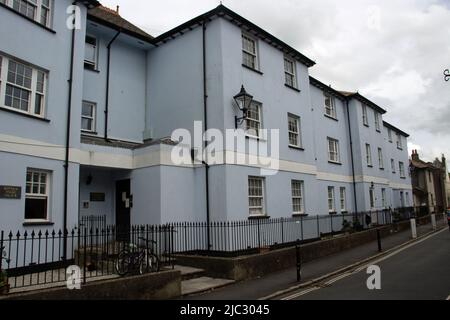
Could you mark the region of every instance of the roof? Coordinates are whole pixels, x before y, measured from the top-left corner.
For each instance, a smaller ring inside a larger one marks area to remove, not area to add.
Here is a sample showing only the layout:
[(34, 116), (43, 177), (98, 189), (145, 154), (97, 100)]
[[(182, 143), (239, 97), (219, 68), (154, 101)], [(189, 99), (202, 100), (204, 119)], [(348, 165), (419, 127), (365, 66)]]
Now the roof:
[(151, 42), (154, 38), (150, 35), (141, 29), (131, 23), (122, 17), (120, 15), (117, 11), (100, 5), (100, 6), (93, 8), (88, 10), (88, 19), (109, 27), (115, 29), (120, 29), (124, 33), (128, 34), (139, 39), (147, 42)]
[(387, 113), (387, 111), (368, 99), (360, 94), (359, 92), (354, 92), (340, 91), (341, 94), (346, 97), (350, 98), (354, 98), (362, 102), (370, 107), (375, 110), (383, 114)]
[(154, 43), (158, 45), (166, 42), (193, 29), (194, 27), (199, 26), (204, 22), (210, 21), (215, 18), (220, 17), (226, 19), (239, 27), (244, 29), (251, 34), (261, 39), (269, 44), (290, 55), (308, 67), (315, 65), (315, 62), (310, 59), (289, 45), (274, 36), (238, 14), (221, 4), (212, 10), (205, 13), (177, 27), (162, 34), (154, 39)]
[(408, 138), (410, 135), (401, 130), (396, 127), (385, 121), (383, 121), (384, 126), (393, 130)]
[(416, 168), (421, 169), (428, 169), (426, 168), (432, 169), (436, 169), (436, 168), (433, 164), (428, 162), (428, 163), (421, 160), (420, 159), (418, 160), (411, 159), (410, 162), (410, 164)]
[(310, 84), (314, 85), (316, 87), (333, 95), (337, 97), (342, 100), (345, 99), (345, 95), (344, 95), (339, 91), (336, 90), (331, 87), (331, 85), (327, 85), (315, 78), (311, 76), (310, 77)]

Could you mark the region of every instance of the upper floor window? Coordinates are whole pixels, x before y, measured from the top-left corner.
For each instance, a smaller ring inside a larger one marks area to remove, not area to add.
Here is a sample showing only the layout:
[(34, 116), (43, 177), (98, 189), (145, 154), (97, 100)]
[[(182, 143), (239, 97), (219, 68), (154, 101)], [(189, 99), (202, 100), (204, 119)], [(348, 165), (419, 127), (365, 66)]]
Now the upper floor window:
[(302, 181), (292, 180), (291, 184), (292, 192), (293, 213), (294, 214), (302, 214), (305, 212), (304, 207), (304, 182)]
[(331, 162), (339, 163), (340, 162), (339, 145), (339, 141), (335, 139), (331, 138), (327, 138), (328, 144), (328, 160)]
[(383, 156), (382, 149), (380, 148), (378, 148), (378, 157), (379, 167), (380, 169), (384, 169), (384, 165)]
[(285, 80), (285, 84), (290, 87), (297, 88), (296, 69), (296, 65), (294, 60), (286, 57), (284, 59)]
[(259, 137), (262, 125), (261, 108), (261, 104), (260, 104), (256, 102), (252, 102), (249, 108), (247, 113), (246, 124), (246, 128), (247, 134), (252, 136)]
[(372, 165), (371, 148), (370, 144), (366, 144), (366, 158), (367, 166), (371, 167)]
[(258, 66), (257, 42), (255, 39), (245, 34), (242, 34), (242, 41), (243, 61), (243, 65), (244, 65), (252, 69), (259, 69)]
[(85, 55), (84, 62), (85, 68), (86, 68), (94, 70), (97, 68), (97, 40), (95, 37), (89, 36), (87, 34), (85, 41)]
[(82, 131), (93, 132), (95, 132), (96, 118), (96, 105), (93, 103), (85, 101), (83, 101), (82, 106), (82, 110), (81, 129)]
[(398, 133), (396, 134), (397, 138), (397, 147), (398, 149), (402, 149), (402, 142), (401, 135)]
[(393, 142), (392, 135), (392, 131), (389, 127), (388, 130), (388, 138), (389, 142), (393, 143), (391, 142)]
[(249, 206), (249, 216), (258, 216), (265, 215), (264, 192), (264, 182), (265, 182), (264, 178), (256, 177), (248, 177), (248, 184)]
[(289, 146), (300, 148), (302, 147), (300, 123), (300, 118), (297, 116), (290, 114), (288, 114), (288, 124), (289, 142)]
[(380, 119), (379, 114), (378, 112), (374, 110), (374, 111), (375, 127), (378, 132), (380, 132), (381, 128), (380, 127)]
[(395, 160), (393, 159), (391, 159), (391, 165), (392, 173), (396, 173), (395, 164)]
[(26, 185), (25, 208), (25, 220), (33, 220), (44, 221), (48, 220), (49, 196), (49, 185), (50, 181), (49, 177), (50, 175), (48, 172), (39, 170), (32, 169), (28, 169), (26, 176)]
[(401, 178), (405, 178), (406, 177), (405, 175), (404, 164), (403, 162), (399, 162), (399, 166), (400, 176)]
[(336, 113), (335, 102), (334, 98), (330, 95), (326, 93), (324, 93), (325, 103), (325, 114), (330, 117), (335, 118), (336, 118)]
[(369, 126), (368, 118), (367, 107), (366, 105), (362, 104), (362, 109), (363, 123), (365, 126)]
[(3, 101), (4, 107), (13, 109), (25, 113), (41, 117), (44, 117), (44, 111), (46, 91), (47, 73), (20, 62), (14, 60), (10, 58), (0, 57), (0, 90)]
[(27, 17), (49, 28), (50, 23), (51, 0), (0, 0), (0, 2), (10, 7), (14, 10)]

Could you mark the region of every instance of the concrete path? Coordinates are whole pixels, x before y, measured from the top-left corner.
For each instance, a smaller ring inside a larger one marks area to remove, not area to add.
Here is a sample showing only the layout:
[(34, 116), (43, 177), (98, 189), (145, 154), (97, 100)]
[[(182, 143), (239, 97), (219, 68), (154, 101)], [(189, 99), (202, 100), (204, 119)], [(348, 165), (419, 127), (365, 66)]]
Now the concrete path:
[[(296, 266), (258, 279), (241, 282), (210, 292), (194, 296), (183, 297), (184, 299), (195, 300), (256, 300), (270, 295), (277, 291), (284, 290), (297, 284), (296, 279)], [(314, 279), (334, 271), (372, 256), (378, 253), (378, 249), (376, 241), (320, 259), (306, 263), (302, 266), (302, 283)], [(395, 233), (388, 237), (381, 239), (383, 251), (389, 249), (411, 240), (411, 233), (408, 229), (407, 231)], [(419, 236), (427, 233), (433, 231), (431, 224), (423, 225), (417, 227), (417, 232)], [(440, 219), (438, 223), (441, 227), (447, 222)]]

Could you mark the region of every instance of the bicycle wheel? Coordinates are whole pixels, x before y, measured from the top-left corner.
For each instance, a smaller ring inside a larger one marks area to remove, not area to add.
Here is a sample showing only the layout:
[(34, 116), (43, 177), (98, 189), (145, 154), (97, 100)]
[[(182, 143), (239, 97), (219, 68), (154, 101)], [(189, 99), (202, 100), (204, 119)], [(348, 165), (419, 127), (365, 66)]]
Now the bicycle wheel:
[(146, 272), (156, 272), (160, 271), (160, 266), (159, 259), (156, 255), (152, 254), (148, 254), (145, 260), (144, 258), (143, 260), (140, 267), (140, 273), (142, 274)]
[(119, 254), (116, 260), (115, 266), (117, 273), (121, 276), (125, 276), (129, 271), (131, 262), (130, 261), (131, 257), (129, 252), (126, 250), (122, 250)]

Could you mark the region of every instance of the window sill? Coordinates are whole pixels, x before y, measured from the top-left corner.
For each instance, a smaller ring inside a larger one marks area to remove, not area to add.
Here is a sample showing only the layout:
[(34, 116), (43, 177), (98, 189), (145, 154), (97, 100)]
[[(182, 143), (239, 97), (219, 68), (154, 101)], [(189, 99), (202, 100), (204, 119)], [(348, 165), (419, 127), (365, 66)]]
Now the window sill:
[(97, 69), (89, 67), (85, 65), (84, 68), (84, 70), (96, 73), (100, 73), (101, 72)]
[(305, 213), (296, 213), (292, 214), (292, 217), (296, 218), (297, 217), (303, 218), (304, 217), (308, 217), (309, 215)]
[(406, 177), (400, 177), (400, 179), (405, 179), (406, 181)]
[(403, 149), (404, 148), (398, 147), (397, 148), (397, 149), (402, 151)]
[(367, 165), (367, 167), (372, 168), (373, 168), (373, 165)]
[(378, 168), (383, 171), (386, 169), (382, 168)]
[(244, 64), (242, 64), (243, 67), (247, 69), (257, 73), (261, 75), (263, 75), (263, 72), (262, 72), (258, 70), (248, 66)]
[(270, 219), (270, 216), (266, 215), (255, 215), (253, 216), (249, 216), (248, 219), (251, 220), (263, 220)]
[(364, 124), (364, 126), (369, 128), (369, 125), (364, 123), (363, 126)]
[(302, 147), (290, 145), (289, 146), (290, 149), (294, 149), (299, 151), (303, 151), (306, 150)]
[(337, 212), (335, 211), (329, 211), (329, 215), (337, 215)]
[(376, 129), (377, 132), (380, 133), (381, 133), (381, 130), (380, 129)]
[(44, 29), (54, 34), (57, 32), (52, 29), (24, 15), (10, 7), (2, 3), (0, 3), (0, 7), (2, 7), (19, 16), (38, 26), (39, 27)]
[(341, 162), (337, 162), (329, 160), (328, 163), (336, 165), (342, 165), (342, 163)]
[(291, 89), (299, 93), (301, 92), (301, 90), (288, 84), (285, 84), (286, 87)]
[(246, 134), (246, 139), (251, 139), (263, 142), (266, 142), (267, 140), (267, 139), (256, 136)]
[(37, 120), (38, 120), (49, 123), (51, 121), (48, 119), (44, 118), (33, 115), (26, 113), (18, 111), (5, 107), (0, 106), (0, 110), (12, 113), (19, 115)]
[(23, 225), (24, 227), (33, 226), (53, 226), (54, 224), (53, 222), (47, 221), (31, 221), (29, 222), (24, 222)]
[(343, 210), (342, 209), (341, 214), (348, 214), (348, 211), (347, 210)]
[(337, 121), (339, 120), (335, 117), (331, 117), (333, 116), (327, 115), (325, 112), (324, 116), (332, 120)]
[(81, 135), (90, 136), (98, 136), (98, 132), (94, 131), (89, 131), (81, 130)]

